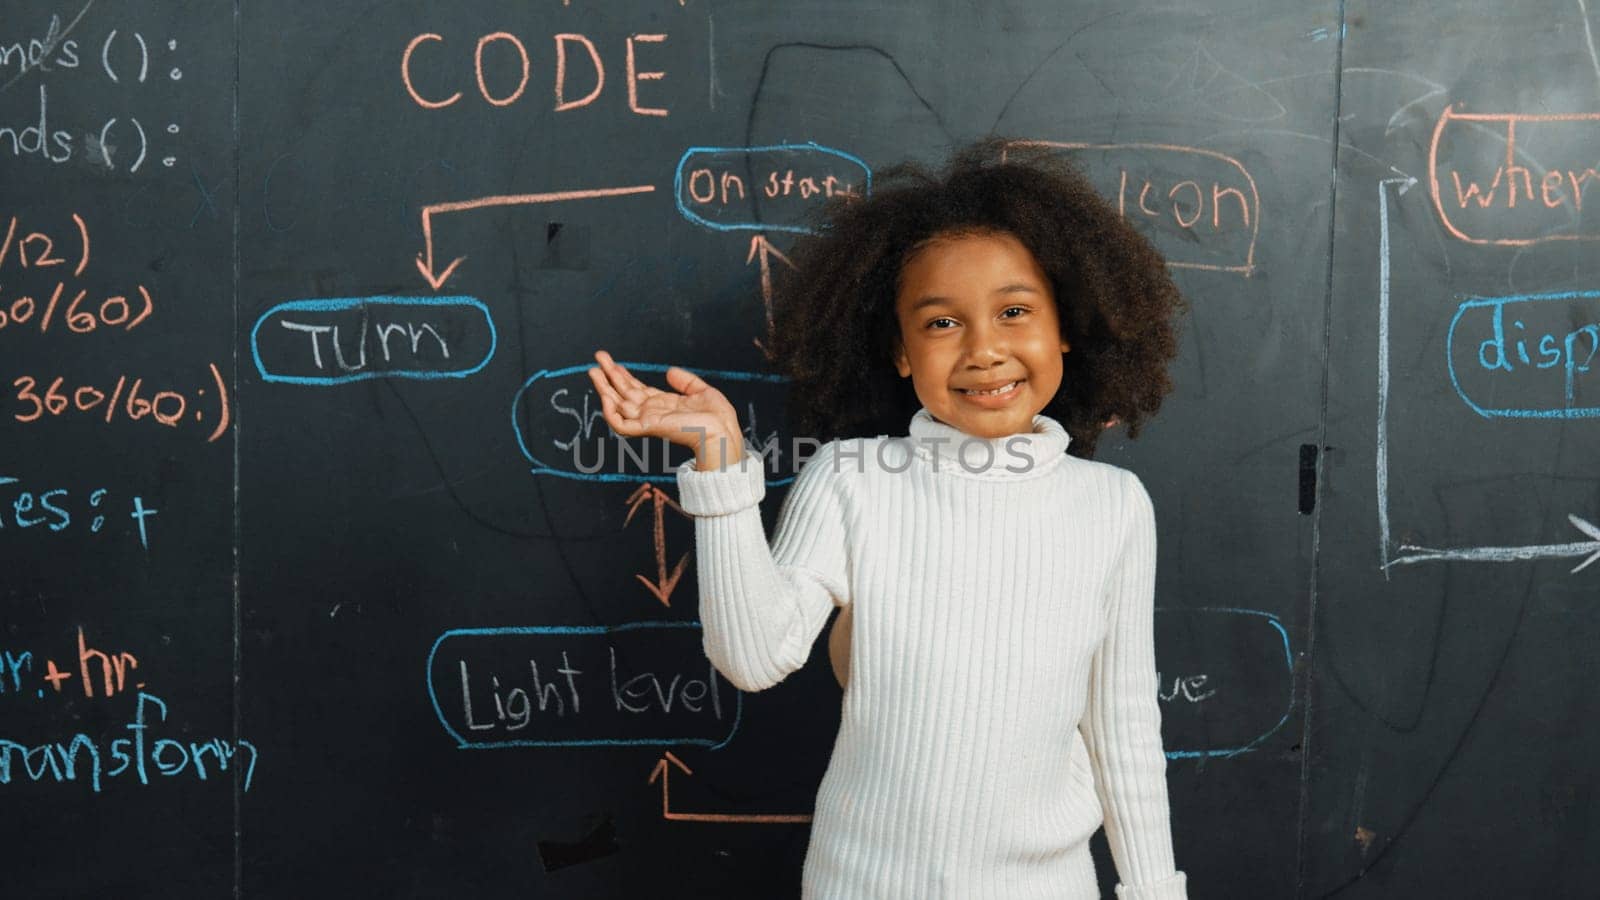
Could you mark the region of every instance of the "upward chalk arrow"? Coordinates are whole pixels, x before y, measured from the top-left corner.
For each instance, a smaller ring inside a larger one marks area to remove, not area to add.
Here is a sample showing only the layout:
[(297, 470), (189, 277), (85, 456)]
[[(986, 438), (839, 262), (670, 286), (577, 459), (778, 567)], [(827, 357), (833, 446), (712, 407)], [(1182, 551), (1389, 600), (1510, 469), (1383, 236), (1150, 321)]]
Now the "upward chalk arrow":
[[(766, 319), (767, 334), (770, 339), (773, 331), (772, 300), (772, 285), (770, 257), (774, 256), (793, 270), (795, 265), (788, 257), (774, 247), (764, 234), (758, 233), (751, 238), (746, 261), (747, 265), (759, 258), (760, 283)], [(758, 339), (753, 342), (770, 360), (771, 356), (765, 345)]]

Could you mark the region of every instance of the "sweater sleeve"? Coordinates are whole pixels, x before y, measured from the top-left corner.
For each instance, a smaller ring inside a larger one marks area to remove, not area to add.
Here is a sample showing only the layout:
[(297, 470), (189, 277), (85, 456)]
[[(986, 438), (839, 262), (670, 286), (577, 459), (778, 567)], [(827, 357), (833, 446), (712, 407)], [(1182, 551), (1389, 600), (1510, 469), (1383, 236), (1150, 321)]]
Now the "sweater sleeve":
[(1108, 841), (1121, 881), (1114, 889), (1119, 900), (1186, 900), (1186, 875), (1175, 868), (1159, 709), (1153, 621), (1156, 556), (1156, 533), (1153, 507), (1146, 490), (1134, 472), (1125, 473), (1124, 539), (1107, 586), (1108, 629), (1092, 661), (1087, 707), (1081, 726), (1090, 753)]
[(747, 448), (742, 460), (715, 470), (699, 471), (691, 458), (676, 469), (681, 507), (695, 518), (695, 548), (704, 652), (713, 664), (738, 690), (757, 691), (773, 686), (804, 665), (833, 608), (848, 603), (846, 532), (835, 455), (836, 445), (830, 441), (802, 467), (781, 507), (774, 541), (769, 549), (758, 505), (765, 495), (765, 459)]

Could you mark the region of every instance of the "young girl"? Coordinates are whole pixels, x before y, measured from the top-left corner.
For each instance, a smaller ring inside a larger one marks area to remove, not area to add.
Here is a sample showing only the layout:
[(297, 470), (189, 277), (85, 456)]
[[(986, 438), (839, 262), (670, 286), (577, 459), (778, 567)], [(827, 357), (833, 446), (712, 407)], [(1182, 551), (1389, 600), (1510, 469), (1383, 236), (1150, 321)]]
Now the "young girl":
[[(1172, 386), (1165, 370), (1175, 351), (1173, 320), (1183, 305), (1159, 255), (1059, 157), (1019, 154), (993, 138), (959, 153), (938, 176), (908, 163), (881, 174), (872, 197), (829, 206), (822, 227), (794, 247), (795, 276), (777, 287), (769, 353), (792, 382), (790, 412), (798, 433), (829, 439), (801, 468), (783, 505), (770, 549), (759, 513), (767, 465), (744, 441), (734, 408), (719, 390), (680, 367), (667, 370), (668, 392), (643, 384), (600, 350), (590, 371), (608, 423), (620, 436), (660, 436), (697, 451), (677, 472), (681, 505), (695, 520), (703, 643), (709, 659), (738, 689), (759, 692), (801, 667), (835, 606), (851, 619), (831, 642), (849, 662), (836, 746), (818, 793), (802, 881), (807, 898), (1097, 898), (1089, 837), (1104, 822), (1123, 900), (1186, 900), (1186, 877), (1174, 865), (1152, 643), (1156, 535), (1151, 500), (1134, 473), (1091, 459), (1100, 430), (1119, 418), (1133, 437)], [(909, 424), (906, 437), (870, 436), (895, 421)]]

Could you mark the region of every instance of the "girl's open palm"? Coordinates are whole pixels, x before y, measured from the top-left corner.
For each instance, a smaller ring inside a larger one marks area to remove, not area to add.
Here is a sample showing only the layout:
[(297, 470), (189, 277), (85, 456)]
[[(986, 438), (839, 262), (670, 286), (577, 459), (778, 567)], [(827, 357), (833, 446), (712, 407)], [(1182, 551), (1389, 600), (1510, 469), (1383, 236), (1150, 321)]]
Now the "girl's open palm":
[(724, 394), (694, 373), (677, 366), (667, 368), (666, 377), (671, 390), (665, 391), (641, 382), (603, 350), (596, 350), (595, 359), (600, 364), (587, 370), (600, 398), (605, 420), (616, 433), (625, 437), (659, 437), (676, 444), (696, 448), (704, 441), (722, 437), (731, 439), (741, 434), (736, 411)]

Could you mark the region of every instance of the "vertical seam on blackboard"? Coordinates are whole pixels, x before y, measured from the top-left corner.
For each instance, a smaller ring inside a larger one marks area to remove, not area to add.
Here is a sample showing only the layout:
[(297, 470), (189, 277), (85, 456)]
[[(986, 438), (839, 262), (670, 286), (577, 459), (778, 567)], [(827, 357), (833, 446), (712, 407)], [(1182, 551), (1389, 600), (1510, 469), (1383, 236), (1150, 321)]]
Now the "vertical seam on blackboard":
[[(238, 363), (239, 323), (240, 246), (239, 240), (241, 187), (239, 102), (242, 45), (240, 38), (241, 11), (240, 0), (233, 0), (234, 73), (232, 101), (233, 163), (234, 170), (232, 224), (233, 238), (232, 257), (232, 348), (233, 362), (231, 375), (236, 399), (238, 395), (239, 375)], [(233, 428), (233, 670), (233, 740), (235, 748), (240, 746), (242, 718), (241, 713), (241, 641), (240, 466), (241, 419), (236, 401)], [(234, 899), (242, 898), (242, 799), (243, 785), (240, 779), (241, 768), (234, 768), (233, 812), (234, 826), (233, 853)]]
[(715, 61), (714, 13), (708, 3), (707, 10), (708, 34), (708, 104), (711, 111), (715, 111), (717, 84)]
[[(1323, 364), (1318, 420), (1315, 495), (1322, 492), (1327, 431), (1332, 312), (1334, 281), (1334, 243), (1337, 225), (1337, 197), (1342, 106), (1343, 60), (1347, 25), (1345, 0), (1340, 0), (1338, 7), (1339, 34), (1335, 50), (1334, 83), (1334, 106), (1329, 201), (1328, 252), (1325, 280), (1324, 305)], [(1312, 707), (1316, 629), (1318, 577), (1320, 562), (1320, 523), (1325, 507), (1313, 499), (1311, 566), (1308, 588), (1307, 635), (1304, 655), (1305, 665), (1298, 667), (1304, 674), (1301, 684), (1302, 722), (1300, 744), (1300, 802), (1297, 829), (1296, 854), (1296, 898), (1304, 898), (1306, 886), (1306, 842), (1309, 801), (1309, 780), (1311, 749)]]

